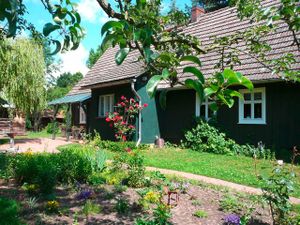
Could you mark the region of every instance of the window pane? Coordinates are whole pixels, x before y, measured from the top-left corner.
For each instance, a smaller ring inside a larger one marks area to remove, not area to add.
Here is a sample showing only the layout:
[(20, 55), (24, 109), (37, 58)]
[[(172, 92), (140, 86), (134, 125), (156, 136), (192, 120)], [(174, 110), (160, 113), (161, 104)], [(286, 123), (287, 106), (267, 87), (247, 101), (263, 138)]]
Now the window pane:
[(205, 105), (201, 105), (200, 110), (200, 117), (205, 117)]
[(110, 96), (105, 96), (105, 115), (108, 111), (109, 113), (110, 107)]
[(260, 103), (255, 103), (254, 106), (254, 118), (262, 118), (262, 104)]
[(251, 94), (249, 93), (245, 93), (244, 96), (244, 100), (247, 101), (251, 100)]
[(113, 112), (114, 100), (114, 96), (110, 96), (110, 112)]
[(244, 118), (247, 119), (251, 119), (251, 104), (244, 104)]
[(100, 97), (100, 116), (104, 116), (105, 115), (104, 108), (104, 97)]
[(262, 100), (262, 93), (260, 92), (256, 92), (258, 93), (254, 93), (254, 100)]

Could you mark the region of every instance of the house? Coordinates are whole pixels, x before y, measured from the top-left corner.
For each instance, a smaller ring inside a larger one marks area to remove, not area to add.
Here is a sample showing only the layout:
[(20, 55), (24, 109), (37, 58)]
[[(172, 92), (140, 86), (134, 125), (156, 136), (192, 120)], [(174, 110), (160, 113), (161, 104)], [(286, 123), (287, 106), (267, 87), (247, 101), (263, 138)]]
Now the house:
[[(194, 126), (195, 117), (202, 116), (208, 119), (212, 116), (209, 106), (210, 102), (206, 101), (201, 105), (195, 91), (181, 87), (171, 88), (162, 84), (160, 88), (169, 88), (167, 96), (167, 106), (164, 111), (160, 106), (157, 97), (151, 100), (147, 95), (145, 86), (149, 78), (147, 74), (143, 69), (142, 63), (137, 60), (139, 53), (131, 52), (122, 65), (116, 66), (114, 58), (117, 48), (112, 48), (105, 53), (83, 79), (78, 84), (82, 90), (91, 90), (91, 96), (87, 110), (87, 123), (90, 131), (97, 130), (103, 139), (114, 139), (113, 130), (105, 120), (106, 112), (113, 112), (113, 105), (123, 96), (141, 98), (142, 103), (147, 103), (148, 107), (142, 111), (140, 134), (136, 138), (141, 137), (142, 143), (153, 143), (157, 136), (161, 137), (170, 142), (179, 142), (184, 136), (184, 132)], [(240, 54), (241, 64), (233, 70), (241, 72), (254, 82), (255, 88), (253, 92), (235, 87), (243, 94), (244, 100), (239, 98), (231, 109), (224, 106), (217, 113), (218, 126), (226, 132), (228, 136), (240, 143), (248, 143), (256, 145), (261, 140), (267, 147), (284, 148), (289, 148), (295, 145), (300, 145), (300, 100), (300, 84), (286, 81), (280, 78), (277, 74), (273, 74), (267, 70), (259, 63), (248, 55)], [(219, 37), (232, 34), (238, 31), (242, 31), (253, 25), (246, 21), (240, 21), (234, 8), (227, 7), (206, 14), (201, 8), (193, 8), (192, 13), (192, 22), (181, 31), (201, 39), (204, 47), (210, 44), (215, 36)], [(264, 38), (269, 42), (273, 49), (268, 56), (272, 60), (283, 54), (289, 52), (296, 55), (297, 62), (294, 69), (300, 69), (300, 57), (298, 49), (293, 43), (292, 35), (285, 24), (279, 23), (277, 32), (268, 35)], [(219, 54), (215, 52), (200, 56), (203, 65), (201, 70), (207, 77), (215, 72), (214, 66), (218, 59)], [(269, 0), (265, 2), (266, 6), (277, 3)], [(180, 79), (186, 79), (189, 75), (182, 75)]]
[[(71, 117), (71, 126), (80, 127), (87, 129), (88, 125), (87, 122), (88, 122), (86, 117), (87, 113), (87, 109), (89, 108), (89, 104), (91, 96), (91, 91), (88, 89), (81, 89), (80, 83), (78, 83), (78, 84), (74, 86), (70, 92), (65, 96), (61, 98), (53, 100), (47, 104), (51, 106), (54, 106), (55, 109), (58, 109), (59, 104), (60, 105), (67, 105), (68, 110), (70, 110), (72, 116)], [(54, 112), (54, 116), (56, 116), (57, 112), (58, 111)]]

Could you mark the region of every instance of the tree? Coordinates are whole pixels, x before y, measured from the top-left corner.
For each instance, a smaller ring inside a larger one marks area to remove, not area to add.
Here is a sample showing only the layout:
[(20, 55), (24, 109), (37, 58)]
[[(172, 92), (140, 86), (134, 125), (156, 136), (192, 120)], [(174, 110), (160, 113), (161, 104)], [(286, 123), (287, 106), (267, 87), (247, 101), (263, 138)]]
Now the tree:
[(18, 38), (14, 40), (9, 40), (5, 39), (0, 41), (0, 91), (4, 93), (4, 95), (9, 102), (15, 105), (16, 108), (22, 112), (29, 113), (45, 106), (45, 64), (42, 45), (41, 46), (32, 40), (22, 38)]
[(99, 45), (96, 50), (92, 49), (90, 50), (87, 62), (86, 63), (87, 67), (90, 69), (94, 66), (97, 61), (101, 56), (101, 49)]
[[(101, 45), (101, 54), (111, 47), (119, 46), (120, 48), (115, 57), (116, 64), (122, 64), (130, 52), (138, 51), (151, 78), (147, 86), (149, 95), (153, 96), (158, 84), (163, 80), (174, 86), (180, 84), (195, 89), (202, 100), (205, 95), (219, 104), (233, 105), (232, 101), (234, 96), (240, 97), (237, 92), (230, 89), (232, 85), (243, 85), (248, 88), (253, 88), (251, 82), (240, 74), (232, 70), (239, 61), (238, 54), (241, 50), (234, 47), (241, 42), (246, 42), (248, 46), (246, 52), (272, 72), (290, 79), (299, 79), (300, 75), (298, 71), (291, 70), (292, 66), (296, 61), (295, 56), (288, 54), (269, 62), (264, 55), (271, 49), (263, 40), (264, 36), (276, 28), (274, 21), (283, 20), (288, 26), (290, 31), (294, 33), (294, 44), (299, 47), (299, 40), (296, 34), (300, 28), (299, 4), (297, 0), (281, 0), (281, 7), (263, 7), (261, 0), (232, 0), (232, 5), (236, 6), (241, 19), (248, 18), (255, 21), (262, 21), (261, 25), (256, 25), (244, 32), (216, 39), (212, 46), (204, 50), (201, 45), (201, 40), (178, 31), (180, 27), (187, 22), (183, 12), (178, 11), (178, 14), (161, 15), (160, 11), (161, 5), (161, 0), (139, 0), (135, 2), (124, 0), (116, 1), (116, 5), (112, 6), (105, 0), (95, 0), (106, 14), (113, 20), (107, 22), (102, 28), (103, 41)], [(57, 45), (55, 52), (61, 50), (76, 49), (83, 35), (80, 25), (80, 17), (70, 0), (66, 0), (57, 5), (52, 5), (50, 0), (41, 0), (45, 7), (53, 17), (53, 23), (48, 23), (44, 26), (43, 34), (49, 37), (53, 34), (60, 34), (63, 40), (49, 39)], [(8, 28), (3, 33), (10, 35), (16, 33), (18, 21), (13, 19), (21, 15), (17, 9), (24, 5), (16, 0), (10, 0), (0, 11), (0, 20), (8, 20)], [(215, 68), (219, 69), (211, 80), (205, 80), (201, 70), (201, 63), (197, 56), (204, 54), (212, 51), (218, 52), (221, 57)], [(191, 73), (195, 75), (195, 79), (188, 79), (184, 83), (178, 79), (178, 69), (183, 61), (189, 61), (194, 65), (183, 68), (185, 73)], [(162, 102), (164, 102), (165, 93), (161, 92)], [(230, 54), (225, 54), (227, 50), (231, 50)], [(205, 1), (209, 3), (218, 1)], [(223, 62), (226, 57), (226, 64)]]
[(55, 85), (47, 89), (47, 101), (50, 101), (55, 99), (60, 98), (64, 96), (83, 78), (83, 75), (79, 72), (73, 74), (69, 72), (61, 74), (57, 79), (56, 78)]

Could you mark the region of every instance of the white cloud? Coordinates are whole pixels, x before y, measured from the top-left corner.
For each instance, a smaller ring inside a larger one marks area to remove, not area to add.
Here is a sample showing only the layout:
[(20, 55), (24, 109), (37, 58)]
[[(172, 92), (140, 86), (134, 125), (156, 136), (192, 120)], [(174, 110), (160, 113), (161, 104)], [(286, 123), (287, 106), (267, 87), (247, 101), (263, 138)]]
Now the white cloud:
[(98, 1), (92, 0), (81, 0), (78, 2), (77, 9), (82, 18), (92, 23), (97, 22), (96, 19), (98, 16), (100, 11), (100, 7), (97, 2)]
[(71, 50), (67, 52), (63, 53), (60, 53), (59, 56), (61, 61), (60, 68), (60, 72), (57, 73), (69, 72), (73, 73), (80, 72), (84, 75), (88, 72), (88, 69), (85, 63), (88, 57), (89, 53), (84, 47), (82, 44), (74, 51)]

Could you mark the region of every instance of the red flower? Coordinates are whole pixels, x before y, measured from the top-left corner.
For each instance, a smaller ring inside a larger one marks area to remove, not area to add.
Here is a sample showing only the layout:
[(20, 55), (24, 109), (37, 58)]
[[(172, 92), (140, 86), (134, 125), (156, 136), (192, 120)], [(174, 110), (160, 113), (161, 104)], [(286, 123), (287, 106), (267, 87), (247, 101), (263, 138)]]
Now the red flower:
[(145, 107), (148, 107), (148, 104), (146, 103), (145, 102), (143, 106)]
[(126, 141), (126, 137), (127, 136), (123, 135), (122, 136), (123, 141)]
[(110, 122), (111, 120), (108, 116), (106, 119), (106, 122)]
[(136, 101), (132, 98), (130, 98), (130, 103), (134, 103)]
[(108, 125), (111, 127), (113, 127), (113, 124), (111, 123)]
[(125, 149), (127, 152), (131, 152), (132, 151), (131, 148), (129, 148), (129, 147)]
[(127, 98), (125, 96), (121, 96), (121, 100), (125, 100)]

